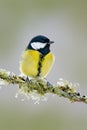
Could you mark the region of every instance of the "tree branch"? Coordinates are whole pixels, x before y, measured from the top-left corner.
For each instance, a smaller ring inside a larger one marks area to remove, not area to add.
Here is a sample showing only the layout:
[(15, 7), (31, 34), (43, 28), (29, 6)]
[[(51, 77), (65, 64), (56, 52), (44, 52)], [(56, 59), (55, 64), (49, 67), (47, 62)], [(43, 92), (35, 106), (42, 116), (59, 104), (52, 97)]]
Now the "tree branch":
[(62, 80), (58, 80), (60, 81), (56, 84), (58, 85), (52, 85), (44, 79), (36, 78), (32, 79), (28, 81), (27, 81), (22, 77), (9, 72), (5, 70), (2, 70), (1, 68), (0, 73), (0, 85), (14, 84), (18, 85), (19, 89), (25, 94), (29, 94), (30, 92), (34, 92), (41, 95), (42, 96), (46, 94), (46, 93), (50, 93), (60, 96), (58, 97), (63, 97), (68, 99), (72, 102), (80, 102), (87, 103), (87, 98), (84, 94), (84, 96), (80, 96), (82, 95), (78, 92), (76, 92), (75, 87), (72, 83), (67, 82), (69, 81)]

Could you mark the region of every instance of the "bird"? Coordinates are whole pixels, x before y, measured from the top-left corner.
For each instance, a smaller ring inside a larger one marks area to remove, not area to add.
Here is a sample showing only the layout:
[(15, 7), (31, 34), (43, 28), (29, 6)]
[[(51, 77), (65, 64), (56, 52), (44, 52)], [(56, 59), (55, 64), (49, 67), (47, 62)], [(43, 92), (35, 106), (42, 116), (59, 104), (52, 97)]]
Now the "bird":
[(40, 35), (36, 35), (38, 36), (33, 37), (26, 48), (21, 57), (20, 66), (20, 70), (21, 74), (27, 77), (34, 78), (46, 78), (47, 75), (51, 69), (53, 65), (55, 59), (54, 54), (51, 52), (50, 47), (52, 43), (53, 45), (54, 41), (52, 41), (48, 38), (46, 36)]

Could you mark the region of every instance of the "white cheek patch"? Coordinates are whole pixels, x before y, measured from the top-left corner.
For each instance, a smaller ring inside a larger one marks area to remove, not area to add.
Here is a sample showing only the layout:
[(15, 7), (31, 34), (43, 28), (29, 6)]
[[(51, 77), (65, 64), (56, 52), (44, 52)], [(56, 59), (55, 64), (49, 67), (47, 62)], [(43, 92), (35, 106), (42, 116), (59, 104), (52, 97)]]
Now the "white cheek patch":
[(40, 49), (45, 47), (46, 43), (36, 42), (32, 42), (34, 43), (31, 43), (32, 48), (36, 50)]

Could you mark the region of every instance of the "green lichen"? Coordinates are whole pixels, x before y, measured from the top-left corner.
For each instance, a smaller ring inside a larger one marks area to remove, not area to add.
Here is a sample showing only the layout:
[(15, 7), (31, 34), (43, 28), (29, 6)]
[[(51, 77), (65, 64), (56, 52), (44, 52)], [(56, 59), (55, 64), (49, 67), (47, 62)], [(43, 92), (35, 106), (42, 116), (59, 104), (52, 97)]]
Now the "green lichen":
[(2, 81), (5, 83), (2, 85), (12, 84), (14, 85), (15, 84), (17, 85), (20, 91), (26, 95), (30, 94), (32, 92), (33, 94), (33, 92), (38, 94), (39, 95), (44, 96), (48, 93), (54, 94), (60, 97), (63, 97), (68, 99), (72, 102), (80, 102), (87, 103), (87, 97), (85, 96), (80, 96), (82, 95), (78, 92), (76, 92), (75, 88), (76, 84), (75, 86), (70, 82), (66, 80), (64, 80), (62, 79), (57, 82), (57, 85), (52, 85), (47, 81), (45, 79), (37, 78), (32, 79), (28, 81), (26, 80), (21, 76), (16, 75), (5, 70), (2, 70), (1, 68), (0, 73), (0, 82)]

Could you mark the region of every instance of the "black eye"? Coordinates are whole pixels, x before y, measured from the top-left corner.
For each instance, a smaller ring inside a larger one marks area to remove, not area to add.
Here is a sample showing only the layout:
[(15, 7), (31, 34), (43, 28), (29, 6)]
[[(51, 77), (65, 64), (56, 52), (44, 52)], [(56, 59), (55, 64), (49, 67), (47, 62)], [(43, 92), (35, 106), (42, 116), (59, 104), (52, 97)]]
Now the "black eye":
[(44, 43), (49, 43), (49, 39), (44, 39)]

